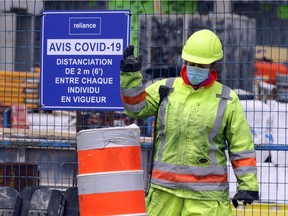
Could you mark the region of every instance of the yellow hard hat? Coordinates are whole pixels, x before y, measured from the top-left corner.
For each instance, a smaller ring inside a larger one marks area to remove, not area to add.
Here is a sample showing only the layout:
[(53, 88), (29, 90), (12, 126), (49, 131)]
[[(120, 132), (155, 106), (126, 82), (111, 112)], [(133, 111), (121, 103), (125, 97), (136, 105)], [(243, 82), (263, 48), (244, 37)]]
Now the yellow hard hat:
[(182, 59), (187, 61), (190, 62), (201, 64), (210, 64), (219, 60), (223, 57), (223, 53), (222, 46), (221, 42), (217, 35), (212, 32), (212, 31), (205, 29), (194, 32), (190, 37), (189, 37), (184, 46), (182, 52)]

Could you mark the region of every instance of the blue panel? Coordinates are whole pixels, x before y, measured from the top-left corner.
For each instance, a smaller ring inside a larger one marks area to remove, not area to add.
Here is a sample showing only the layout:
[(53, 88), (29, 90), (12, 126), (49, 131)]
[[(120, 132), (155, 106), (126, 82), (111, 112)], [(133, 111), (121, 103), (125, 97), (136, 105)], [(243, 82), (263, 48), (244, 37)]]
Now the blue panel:
[(41, 109), (50, 110), (123, 110), (123, 105), (120, 96), (120, 71), (119, 64), (122, 59), (123, 50), (129, 44), (130, 32), (130, 11), (122, 10), (120, 11), (43, 11), (41, 39), (41, 88), (40, 101)]

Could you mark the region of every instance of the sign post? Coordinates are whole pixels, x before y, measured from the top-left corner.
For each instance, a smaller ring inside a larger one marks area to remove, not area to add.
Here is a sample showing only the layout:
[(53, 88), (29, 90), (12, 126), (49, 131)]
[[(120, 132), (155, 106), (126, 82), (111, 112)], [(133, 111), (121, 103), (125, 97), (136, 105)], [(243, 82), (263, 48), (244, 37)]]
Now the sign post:
[(42, 110), (97, 110), (110, 111), (123, 110), (120, 94), (120, 73), (119, 64), (122, 58), (124, 48), (128, 46), (130, 33), (130, 11), (43, 11), (41, 39), (41, 74), (40, 105)]

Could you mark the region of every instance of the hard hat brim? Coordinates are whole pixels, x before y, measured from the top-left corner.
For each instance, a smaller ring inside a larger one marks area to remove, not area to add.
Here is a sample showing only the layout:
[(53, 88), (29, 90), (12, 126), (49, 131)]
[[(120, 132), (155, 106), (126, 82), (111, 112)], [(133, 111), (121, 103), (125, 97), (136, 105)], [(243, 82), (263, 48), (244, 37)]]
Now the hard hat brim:
[(189, 62), (201, 64), (210, 64), (220, 60), (221, 58), (222, 60), (223, 54), (223, 50), (219, 55), (212, 58), (205, 58), (191, 55), (187, 54), (184, 52), (182, 52), (182, 59)]

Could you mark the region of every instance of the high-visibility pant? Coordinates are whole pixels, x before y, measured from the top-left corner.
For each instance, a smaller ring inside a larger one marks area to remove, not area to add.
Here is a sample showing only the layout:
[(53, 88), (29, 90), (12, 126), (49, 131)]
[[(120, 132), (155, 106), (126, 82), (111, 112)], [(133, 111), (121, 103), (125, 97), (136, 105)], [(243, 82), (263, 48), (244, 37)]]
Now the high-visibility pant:
[(201, 200), (191, 199), (178, 197), (170, 193), (160, 190), (154, 188), (150, 188), (149, 193), (146, 198), (146, 205), (147, 213), (151, 216), (211, 216), (231, 216), (232, 212), (229, 200), (225, 201)]

